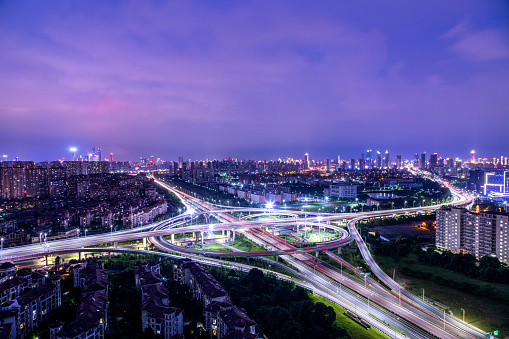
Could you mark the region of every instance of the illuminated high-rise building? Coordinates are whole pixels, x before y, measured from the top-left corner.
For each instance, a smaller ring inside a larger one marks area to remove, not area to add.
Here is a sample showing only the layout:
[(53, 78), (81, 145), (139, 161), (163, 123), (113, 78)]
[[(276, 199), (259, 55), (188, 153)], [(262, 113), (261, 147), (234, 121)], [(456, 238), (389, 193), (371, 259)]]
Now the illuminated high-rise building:
[(381, 153), (382, 152), (378, 151), (377, 152), (376, 167), (380, 169), (381, 167), (382, 169), (382, 158)]
[(426, 152), (424, 152), (421, 154), (420, 167), (421, 169), (425, 169), (426, 167)]
[(390, 157), (389, 152), (387, 149), (385, 152), (384, 162), (384, 166), (385, 168), (389, 168), (390, 166)]
[(67, 193), (67, 169), (60, 162), (56, 161), (50, 163), (48, 167), (48, 174), (49, 196), (53, 199), (62, 199), (66, 197)]
[(430, 170), (434, 170), (434, 169), (437, 165), (438, 157), (437, 153), (433, 153), (435, 154), (431, 154), (429, 160), (429, 168)]
[(305, 153), (304, 158), (304, 169), (306, 169), (306, 170), (310, 168), (310, 164), (309, 157), (308, 153)]
[(436, 238), (436, 245), (438, 249), (444, 251), (448, 250), (454, 253), (467, 252), (479, 259), (487, 255), (491, 256), (495, 256), (501, 261), (505, 263), (509, 263), (509, 246), (507, 245), (509, 238), (509, 215), (505, 213), (481, 212), (477, 213), (471, 212), (461, 208), (443, 208), (437, 211)]
[(367, 150), (366, 153), (366, 160), (365, 164), (368, 169), (371, 169), (373, 166), (372, 161), (371, 150)]
[(26, 196), (31, 198), (36, 197), (44, 197), (49, 195), (48, 186), (48, 181), (47, 168), (44, 166), (39, 166), (33, 163), (25, 168)]

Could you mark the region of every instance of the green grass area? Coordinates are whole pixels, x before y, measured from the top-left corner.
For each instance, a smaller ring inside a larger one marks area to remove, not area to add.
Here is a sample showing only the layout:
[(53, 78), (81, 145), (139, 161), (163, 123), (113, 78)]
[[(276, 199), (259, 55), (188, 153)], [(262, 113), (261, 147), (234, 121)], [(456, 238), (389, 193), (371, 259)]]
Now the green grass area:
[(226, 248), (220, 244), (206, 244), (202, 245), (189, 246), (190, 249), (191, 248), (203, 250), (221, 251), (224, 252), (232, 252), (232, 250), (228, 248)]
[(266, 251), (265, 249), (246, 238), (238, 236), (235, 241), (230, 242), (228, 243), (229, 245), (246, 252), (253, 252)]
[(309, 242), (322, 242), (332, 240), (336, 238), (338, 238), (333, 234), (332, 234), (324, 232), (308, 232), (307, 234), (307, 238)]
[[(417, 295), (422, 295), (421, 287), (425, 289), (425, 296), (437, 301), (450, 307), (455, 317), (462, 319), (461, 307), (465, 309), (465, 321), (487, 332), (499, 330), (499, 339), (509, 335), (509, 323), (507, 316), (509, 312), (509, 285), (491, 283), (468, 277), (465, 275), (442, 268), (418, 263), (416, 254), (412, 254), (396, 262), (392, 257), (377, 256), (375, 260), (386, 273), (391, 276), (394, 268), (396, 269), (396, 281), (404, 286), (411, 292)], [(437, 276), (454, 282), (455, 284), (468, 283), (482, 289), (494, 291), (495, 298), (490, 298), (469, 293), (456, 288), (435, 283), (432, 278)], [(430, 275), (430, 279), (423, 279), (406, 275), (399, 271), (405, 267)]]
[(341, 327), (345, 328), (348, 333), (352, 338), (369, 339), (374, 339), (389, 338), (379, 331), (371, 327), (370, 329), (366, 329), (343, 314), (347, 310), (342, 307), (334, 303), (323, 297), (319, 296), (315, 294), (309, 296), (314, 303), (321, 302), (328, 306), (333, 307), (336, 314), (336, 321)]
[(287, 234), (282, 234), (278, 236), (280, 237), (280, 238), (285, 240), (297, 242), (298, 241), (300, 241), (292, 236), (286, 235)]

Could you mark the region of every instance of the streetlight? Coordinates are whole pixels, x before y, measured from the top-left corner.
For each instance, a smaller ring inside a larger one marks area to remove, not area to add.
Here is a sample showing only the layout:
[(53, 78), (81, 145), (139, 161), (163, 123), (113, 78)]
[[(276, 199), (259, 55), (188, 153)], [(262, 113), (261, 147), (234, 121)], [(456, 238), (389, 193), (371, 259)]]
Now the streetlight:
[(404, 208), (408, 207), (407, 206), (407, 201), (404, 201)]
[(267, 202), (266, 207), (269, 211), (269, 220), (271, 217), (271, 210), (274, 206), (274, 202)]
[(2, 236), (1, 241), (1, 248), (0, 249), (3, 250), (3, 245), (4, 239)]
[(110, 225), (110, 231), (112, 235), (113, 230), (112, 232), (113, 225)]
[(319, 217), (318, 215), (319, 226), (318, 224), (319, 236), (319, 240), (321, 243), (322, 238), (321, 240), (321, 232), (320, 225), (323, 218), (321, 215)]
[(425, 295), (424, 297), (425, 292), (424, 288), (421, 288), (422, 292), (422, 297), (423, 303), (425, 300)]
[(466, 309), (462, 308), (461, 309), (463, 313), (463, 322), (465, 322), (465, 310)]

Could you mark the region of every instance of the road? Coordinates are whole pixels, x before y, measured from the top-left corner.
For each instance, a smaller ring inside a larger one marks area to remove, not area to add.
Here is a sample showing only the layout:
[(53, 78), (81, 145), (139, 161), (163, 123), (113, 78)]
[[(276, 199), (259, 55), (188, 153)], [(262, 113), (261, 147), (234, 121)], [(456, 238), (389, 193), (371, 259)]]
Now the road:
[[(161, 181), (155, 181), (177, 195), (186, 208), (182, 215), (154, 224), (133, 229), (91, 236), (47, 242), (40, 244), (10, 248), (1, 251), (0, 260), (18, 260), (75, 251), (126, 251), (126, 249), (99, 248), (91, 249), (86, 247), (102, 244), (146, 238), (161, 250), (179, 253), (188, 257), (198, 258), (197, 254), (213, 256), (258, 256), (278, 255), (299, 271), (299, 276), (310, 288), (353, 311), (359, 313), (374, 326), (389, 334), (393, 332), (395, 337), (399, 334), (381, 323), (380, 319), (405, 332), (408, 337), (417, 338), (429, 337), (429, 333), (442, 338), (477, 338), (484, 337), (482, 331), (466, 324), (451, 316), (443, 316), (440, 310), (422, 301), (405, 290), (386, 275), (377, 265), (355, 227), (355, 223), (361, 219), (406, 213), (417, 213), (437, 209), (441, 205), (361, 213), (322, 214), (297, 211), (281, 211), (247, 208), (234, 208), (210, 204), (176, 190)], [(224, 252), (191, 250), (176, 246), (164, 239), (168, 235), (182, 233), (219, 231), (226, 230), (242, 232), (249, 238), (269, 248), (263, 252)], [(366, 262), (370, 265), (372, 271), (391, 291), (372, 280), (365, 284), (357, 278), (346, 274), (306, 253), (338, 248), (352, 241), (356, 241)], [(304, 248), (295, 248), (291, 242), (285, 241), (262, 229), (263, 226), (271, 229), (282, 226), (294, 226), (298, 228), (300, 224), (329, 228), (342, 234), (338, 239)], [(263, 215), (280, 216), (284, 219), (255, 220), (234, 218), (230, 213), (253, 213), (253, 217)], [(469, 202), (469, 197), (443, 183), (454, 193), (454, 201), (450, 204), (464, 204)], [(213, 215), (220, 223), (192, 225), (199, 215), (205, 215), (208, 222)], [(329, 224), (330, 221), (348, 220), (348, 232), (339, 227)], [(218, 259), (206, 258), (211, 262), (225, 262)]]

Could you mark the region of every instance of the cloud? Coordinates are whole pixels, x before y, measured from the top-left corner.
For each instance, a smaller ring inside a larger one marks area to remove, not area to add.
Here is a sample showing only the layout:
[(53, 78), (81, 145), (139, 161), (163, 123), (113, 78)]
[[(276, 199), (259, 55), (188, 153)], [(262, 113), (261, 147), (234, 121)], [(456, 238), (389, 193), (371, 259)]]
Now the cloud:
[(469, 28), (467, 24), (463, 23), (460, 23), (442, 36), (445, 38), (457, 40), (449, 47), (451, 49), (463, 58), (469, 61), (479, 62), (495, 60), (509, 59), (509, 33), (507, 30), (499, 29), (494, 29), (474, 30)]
[[(211, 153), (232, 155), (259, 149), (258, 157), (267, 151), (300, 154), (302, 148), (349, 144), (397, 147), (406, 135), (414, 146), (426, 142), (413, 137), (416, 131), (407, 127), (409, 118), (418, 119), (416, 127), (441, 132), (439, 140), (450, 132), (443, 126), (436, 126), (436, 120), (454, 119), (461, 110), (460, 126), (475, 125), (479, 107), (488, 107), (499, 119), (507, 121), (501, 113), (507, 106), (503, 94), (493, 87), (506, 89), (508, 84), (491, 73), (481, 75), (484, 90), (480, 91), (470, 80), (480, 75), (478, 70), (457, 61), (464, 57), (470, 60), (504, 60), (503, 37), (489, 26), (474, 32), (467, 23), (454, 27), (437, 43), (436, 32), (428, 33), (426, 21), (419, 21), (419, 28), (409, 25), (402, 29), (398, 25), (402, 17), (397, 5), (388, 10), (382, 1), (376, 9), (364, 4), (379, 15), (372, 21), (360, 5), (339, 6), (333, 1), (323, 6), (306, 3), (236, 2), (220, 5), (197, 2), (129, 2), (61, 3), (27, 8), (13, 3), (4, 11), (0, 41), (0, 145), (7, 147), (7, 141), (26, 146), (35, 139), (41, 152), (46, 152), (45, 141), (52, 134), (52, 145), (75, 143), (83, 150), (98, 145), (130, 160), (147, 153), (170, 159), (176, 154), (204, 158)], [(447, 56), (457, 69), (445, 70), (436, 64)], [(450, 56), (444, 42), (452, 42), (455, 53)], [(440, 27), (450, 27), (450, 18), (444, 23), (443, 15)], [(30, 140), (20, 136), (19, 129), (30, 135)], [(423, 15), (421, 10), (414, 8), (415, 17)], [(496, 76), (507, 75), (502, 68)], [(476, 37), (484, 32), (489, 36)], [(475, 48), (482, 45), (482, 53)]]

